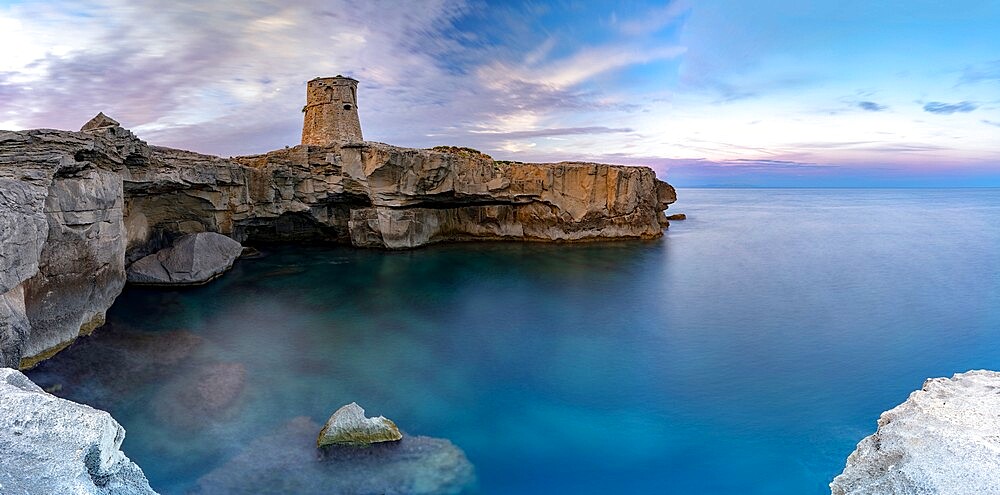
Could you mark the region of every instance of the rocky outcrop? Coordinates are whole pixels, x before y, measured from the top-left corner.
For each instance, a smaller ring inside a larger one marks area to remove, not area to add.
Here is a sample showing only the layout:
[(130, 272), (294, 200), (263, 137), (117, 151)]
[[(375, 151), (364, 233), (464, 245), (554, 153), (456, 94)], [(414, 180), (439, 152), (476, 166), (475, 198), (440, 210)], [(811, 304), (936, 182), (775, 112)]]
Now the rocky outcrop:
[(127, 172), (126, 164), (148, 160), (149, 148), (121, 127), (108, 127), (85, 133), (77, 133), (42, 129), (22, 132), (0, 132), (0, 284), (0, 360), (4, 365), (26, 367), (62, 348), (78, 335), (87, 333), (103, 323), (105, 312), (123, 287), (125, 280), (125, 243), (123, 177)]
[[(235, 238), (301, 236), (301, 231), (325, 231), (327, 236), (362, 247), (410, 248), (443, 241), (502, 240), (568, 241), (659, 237), (662, 211), (675, 200), (673, 188), (657, 179), (650, 168), (569, 162), (542, 164), (497, 161), (472, 150), (453, 148), (429, 150), (407, 149), (369, 142), (338, 147), (301, 146), (262, 155), (234, 159), (259, 174), (278, 178), (275, 188), (251, 188), (254, 203), (272, 205), (253, 214), (256, 221), (244, 222), (238, 216), (233, 218)], [(269, 228), (255, 227), (268, 215), (281, 217)]]
[(320, 432), (317, 439), (317, 446), (321, 447), (329, 445), (369, 445), (374, 443), (398, 441), (402, 439), (402, 435), (394, 422), (382, 416), (367, 418), (363, 409), (357, 403), (353, 402), (340, 408), (332, 414)]
[(197, 285), (206, 283), (216, 278), (232, 267), (235, 260), (241, 255), (243, 248), (239, 243), (226, 236), (211, 232), (184, 235), (176, 240), (172, 246), (137, 260), (128, 268), (127, 281), (131, 283), (150, 285)]
[(50, 395), (13, 368), (1, 368), (0, 373), (0, 485), (0, 492), (8, 494), (72, 493), (79, 494), (124, 495), (155, 494), (140, 468), (129, 460), (120, 449), (126, 431), (107, 413)]
[(362, 448), (347, 446), (330, 446), (318, 451), (313, 443), (319, 425), (309, 418), (299, 417), (273, 432), (248, 443), (244, 451), (201, 478), (193, 493), (209, 495), (256, 493), (294, 493), (300, 495), (355, 494), (417, 495), (470, 493), (475, 491), (476, 479), (474, 468), (462, 451), (448, 440), (421, 436), (407, 436), (397, 442), (378, 443)]
[(82, 126), (80, 131), (92, 131), (98, 129), (109, 127), (115, 127), (121, 125), (117, 121), (107, 116), (100, 111), (96, 116)]
[(913, 392), (905, 402), (881, 415), (876, 432), (859, 443), (856, 450), (848, 457), (845, 469), (830, 485), (833, 495), (890, 495), (1000, 493), (1000, 372), (978, 370), (954, 375), (951, 379), (935, 378), (927, 380), (921, 390)]
[(0, 365), (29, 367), (102, 324), (105, 312), (126, 282), (126, 268), (132, 266), (132, 281), (192, 283), (215, 271), (198, 268), (197, 254), (180, 256), (200, 275), (175, 277), (157, 254), (190, 234), (216, 233), (240, 243), (314, 241), (393, 249), (410, 248), (438, 242), (483, 240), (566, 241), (658, 238), (666, 221), (663, 211), (676, 199), (675, 191), (648, 168), (570, 162), (539, 164), (500, 161), (466, 148), (409, 149), (371, 142), (318, 146), (302, 145), (259, 155), (230, 159), (147, 145), (105, 115), (97, 115), (80, 133), (42, 129), (0, 133), (0, 339)]

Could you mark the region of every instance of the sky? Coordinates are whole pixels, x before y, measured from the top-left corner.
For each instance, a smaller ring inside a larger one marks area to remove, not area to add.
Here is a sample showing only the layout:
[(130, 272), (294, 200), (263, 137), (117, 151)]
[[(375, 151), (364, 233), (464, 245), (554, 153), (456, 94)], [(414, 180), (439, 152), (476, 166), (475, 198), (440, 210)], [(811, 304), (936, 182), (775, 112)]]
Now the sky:
[(0, 129), (55, 128), (75, 130), (101, 110), (150, 143), (227, 156), (264, 152), (299, 143), (306, 81), (316, 76), (349, 75), (359, 80), (358, 105), (365, 139), (412, 147), (470, 146), (500, 159), (528, 161), (584, 160), (653, 166), (659, 175), (677, 186), (834, 186), (1000, 186), (1000, 0), (678, 0), (670, 2), (419, 0), (406, 1), (274, 0), (225, 1), (75, 0), (0, 0)]

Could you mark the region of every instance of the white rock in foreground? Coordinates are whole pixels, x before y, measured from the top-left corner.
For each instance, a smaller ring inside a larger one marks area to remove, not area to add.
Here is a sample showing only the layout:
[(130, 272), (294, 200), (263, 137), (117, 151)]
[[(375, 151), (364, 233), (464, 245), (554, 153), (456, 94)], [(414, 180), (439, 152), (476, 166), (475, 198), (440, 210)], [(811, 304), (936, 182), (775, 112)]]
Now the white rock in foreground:
[(954, 375), (951, 379), (943, 378), (928, 379), (921, 390), (913, 392), (905, 402), (881, 415), (876, 433), (862, 440), (848, 459), (844, 471), (829, 484), (833, 495), (935, 495), (1000, 494), (1000, 372), (976, 370)]
[(130, 283), (166, 285), (195, 285), (209, 282), (231, 268), (234, 262), (242, 252), (241, 244), (227, 236), (212, 232), (203, 232), (180, 237), (172, 246), (140, 259), (131, 265), (126, 278)]
[(142, 471), (119, 450), (125, 434), (124, 429), (106, 412), (59, 398), (45, 392), (19, 371), (0, 367), (0, 492), (6, 495), (39, 494), (155, 495)]

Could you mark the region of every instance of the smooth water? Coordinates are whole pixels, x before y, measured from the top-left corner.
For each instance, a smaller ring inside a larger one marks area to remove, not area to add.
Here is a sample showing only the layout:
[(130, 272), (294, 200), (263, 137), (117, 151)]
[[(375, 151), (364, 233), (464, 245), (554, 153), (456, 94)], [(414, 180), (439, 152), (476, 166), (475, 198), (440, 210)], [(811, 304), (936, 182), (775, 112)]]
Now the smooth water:
[[(156, 490), (179, 494), (254, 439), (303, 414), (321, 422), (339, 405), (353, 401), (395, 420), (405, 432), (448, 438), (463, 449), (476, 467), (482, 494), (645, 493), (822, 494), (858, 441), (873, 431), (879, 414), (901, 402), (927, 378), (978, 368), (1000, 368), (1000, 190), (758, 190), (681, 190), (675, 210), (689, 214), (660, 241), (569, 245), (513, 244), (445, 245), (398, 253), (338, 248), (279, 247), (262, 259), (240, 261), (231, 273), (203, 288), (169, 291), (128, 288), (109, 313), (109, 325), (30, 373), (41, 385), (62, 385), (59, 395), (109, 410), (128, 430), (123, 450), (142, 467)], [(188, 429), (164, 412), (165, 390), (196, 386), (197, 370), (217, 362), (242, 364), (246, 384), (234, 406)]]

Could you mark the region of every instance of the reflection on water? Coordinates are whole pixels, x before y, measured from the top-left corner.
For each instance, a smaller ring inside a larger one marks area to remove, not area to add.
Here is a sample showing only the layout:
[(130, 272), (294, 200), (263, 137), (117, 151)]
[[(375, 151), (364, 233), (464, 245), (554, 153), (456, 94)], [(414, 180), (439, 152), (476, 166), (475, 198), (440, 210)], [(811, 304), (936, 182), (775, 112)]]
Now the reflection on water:
[(371, 414), (387, 415), (409, 434), (447, 438), (467, 453), (483, 493), (824, 493), (856, 442), (873, 430), (879, 413), (901, 401), (928, 376), (942, 376), (973, 368), (1000, 368), (993, 350), (1000, 341), (1000, 190), (686, 190), (677, 209), (688, 214), (662, 241), (572, 245), (508, 244), (449, 245), (399, 253), (333, 248), (278, 247), (259, 259), (240, 261), (231, 273), (205, 287), (173, 291), (128, 288), (109, 314), (108, 325), (30, 373), (41, 386), (62, 384), (60, 395), (108, 410), (129, 430), (123, 448), (162, 493), (184, 493), (267, 461), (250, 454), (279, 432), (321, 422), (340, 405), (356, 400)]

